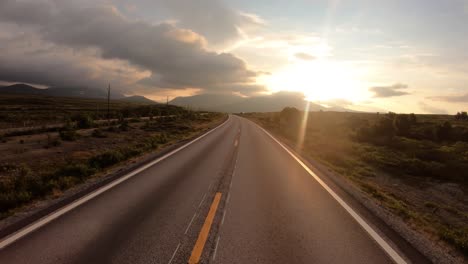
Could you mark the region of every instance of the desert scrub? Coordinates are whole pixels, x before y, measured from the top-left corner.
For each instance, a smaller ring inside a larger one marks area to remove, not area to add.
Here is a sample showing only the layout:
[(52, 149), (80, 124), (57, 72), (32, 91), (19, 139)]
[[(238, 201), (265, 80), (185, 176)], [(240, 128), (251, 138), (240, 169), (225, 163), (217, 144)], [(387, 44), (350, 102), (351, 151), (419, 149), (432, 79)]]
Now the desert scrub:
[(450, 228), (444, 226), (440, 228), (439, 233), (440, 237), (446, 241), (454, 245), (466, 255), (468, 255), (468, 227), (460, 228)]
[(59, 137), (53, 137), (49, 134), (47, 134), (47, 139), (46, 143), (44, 147), (45, 148), (57, 147), (61, 145), (62, 143)]
[(118, 150), (110, 150), (103, 153), (97, 155), (93, 157), (89, 160), (89, 165), (94, 168), (100, 169), (108, 167), (116, 164), (121, 161), (125, 158), (123, 154)]
[(94, 129), (91, 135), (93, 136), (91, 137), (101, 138), (105, 138), (107, 137), (101, 129), (97, 128), (95, 129)]

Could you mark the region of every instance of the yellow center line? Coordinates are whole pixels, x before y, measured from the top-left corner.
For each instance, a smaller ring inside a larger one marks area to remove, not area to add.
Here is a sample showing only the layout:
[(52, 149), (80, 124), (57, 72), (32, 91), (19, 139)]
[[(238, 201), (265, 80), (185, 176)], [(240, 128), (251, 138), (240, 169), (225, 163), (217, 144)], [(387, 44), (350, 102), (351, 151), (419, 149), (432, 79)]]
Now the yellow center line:
[(217, 210), (222, 194), (223, 193), (217, 192), (215, 196), (211, 206), (208, 214), (206, 218), (195, 245), (192, 251), (191, 256), (188, 262), (190, 264), (194, 264), (199, 263), (200, 259), (202, 253), (207, 239), (214, 219)]

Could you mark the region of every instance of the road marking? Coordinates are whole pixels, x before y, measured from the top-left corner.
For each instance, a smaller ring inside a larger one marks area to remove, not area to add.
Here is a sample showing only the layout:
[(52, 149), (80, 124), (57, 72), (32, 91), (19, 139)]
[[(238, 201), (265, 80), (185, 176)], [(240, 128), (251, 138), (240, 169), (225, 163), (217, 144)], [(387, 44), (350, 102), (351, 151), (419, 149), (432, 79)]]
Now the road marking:
[(198, 238), (194, 247), (192, 251), (191, 256), (188, 262), (190, 264), (194, 264), (199, 263), (200, 258), (202, 253), (207, 239), (217, 210), (222, 194), (218, 192), (217, 192), (215, 196), (207, 216), (200, 232)]
[(136, 175), (182, 150), (205, 137), (218, 129), (226, 124), (231, 118), (230, 115), (227, 120), (215, 128), (209, 131), (197, 138), (176, 149), (153, 161), (136, 169), (133, 171), (86, 195), (75, 201), (50, 214), (6, 237), (0, 241), (0, 249), (4, 248), (17, 240), (34, 231), (81, 205), (103, 193)]
[(169, 260), (168, 264), (171, 264), (176, 255), (177, 252), (181, 244), (179, 243), (176, 248), (172, 255), (171, 259)]
[(199, 209), (202, 205), (206, 197), (206, 192), (203, 197), (198, 206)]
[(226, 213), (227, 210), (225, 209), (223, 213), (223, 214), (221, 222), (221, 227), (223, 225)]
[(212, 259), (215, 260), (217, 252), (219, 242), (220, 238), (220, 236), (218, 236), (215, 246), (214, 254), (213, 255)]
[(197, 213), (195, 213), (192, 218), (187, 227), (184, 233), (184, 235), (187, 234), (188, 231), (193, 222), (197, 215)]
[(234, 146), (237, 147), (238, 145), (238, 139), (236, 139), (234, 143)]
[(408, 263), (377, 233), (369, 224), (368, 225), (365, 221), (360, 215), (356, 212), (340, 197), (319, 177), (300, 159), (279, 141), (267, 131), (258, 125), (253, 123), (262, 130), (277, 143), (291, 156), (321, 185), (356, 221), (378, 244), (392, 259), (395, 263), (402, 264)]

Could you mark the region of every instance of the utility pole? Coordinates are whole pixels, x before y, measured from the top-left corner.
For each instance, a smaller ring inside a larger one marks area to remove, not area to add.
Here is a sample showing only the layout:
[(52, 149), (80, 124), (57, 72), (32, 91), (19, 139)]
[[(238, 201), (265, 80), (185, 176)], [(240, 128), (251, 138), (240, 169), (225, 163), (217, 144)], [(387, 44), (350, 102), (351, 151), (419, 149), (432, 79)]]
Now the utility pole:
[(110, 125), (110, 83), (108, 86), (107, 101), (107, 113), (108, 125)]

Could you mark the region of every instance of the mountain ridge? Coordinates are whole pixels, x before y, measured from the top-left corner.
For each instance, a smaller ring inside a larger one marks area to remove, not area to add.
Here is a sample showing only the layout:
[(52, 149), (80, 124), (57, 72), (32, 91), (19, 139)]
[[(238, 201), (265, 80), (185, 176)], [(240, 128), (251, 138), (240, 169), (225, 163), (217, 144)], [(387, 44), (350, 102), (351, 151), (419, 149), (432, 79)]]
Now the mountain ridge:
[[(88, 98), (103, 99), (107, 98), (107, 91), (104, 89), (100, 89), (85, 87), (61, 87), (39, 88), (27, 84), (21, 83), (5, 86), (0, 86), (0, 93), (17, 94), (37, 95), (57, 97), (67, 97)], [(111, 92), (111, 99), (116, 100), (120, 100), (130, 102), (153, 104), (158, 103), (141, 95), (125, 96), (125, 95), (115, 91)]]
[(170, 104), (198, 109), (232, 113), (241, 112), (276, 112), (281, 110), (286, 107), (294, 107), (300, 110), (310, 109), (308, 111), (342, 111), (340, 112), (353, 111), (348, 109), (340, 107), (326, 107), (313, 102), (307, 101), (302, 93), (296, 92), (281, 91), (270, 95), (264, 95), (248, 97), (244, 97), (232, 94), (228, 95), (224, 94), (202, 94), (191, 96), (177, 97), (170, 101)]

